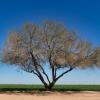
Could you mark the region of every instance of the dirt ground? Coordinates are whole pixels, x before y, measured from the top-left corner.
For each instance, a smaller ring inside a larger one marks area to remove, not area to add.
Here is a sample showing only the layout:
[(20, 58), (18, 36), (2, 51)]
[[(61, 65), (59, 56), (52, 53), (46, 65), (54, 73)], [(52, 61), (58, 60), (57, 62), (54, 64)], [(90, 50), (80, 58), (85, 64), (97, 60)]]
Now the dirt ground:
[(74, 93), (68, 92), (70, 93), (53, 93), (39, 94), (22, 94), (20, 93), (16, 94), (18, 93), (14, 94), (13, 92), (13, 94), (7, 93), (6, 94), (4, 93), (0, 94), (0, 100), (100, 100), (100, 92), (80, 92)]

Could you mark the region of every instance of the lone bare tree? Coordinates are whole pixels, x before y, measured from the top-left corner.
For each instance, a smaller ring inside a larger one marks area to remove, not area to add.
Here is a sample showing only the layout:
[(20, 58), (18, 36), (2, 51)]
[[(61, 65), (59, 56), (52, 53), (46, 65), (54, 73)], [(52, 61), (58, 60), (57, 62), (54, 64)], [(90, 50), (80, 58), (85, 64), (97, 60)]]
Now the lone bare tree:
[(68, 31), (64, 25), (57, 23), (49, 21), (45, 21), (42, 25), (36, 25), (31, 23), (24, 25), (24, 26), (20, 31), (16, 32), (11, 32), (7, 41), (7, 43), (3, 51), (2, 61), (5, 63), (18, 65), (21, 69), (27, 72), (35, 74), (41, 81), (44, 85), (47, 90), (50, 90), (54, 86), (58, 79), (60, 79), (62, 76), (71, 71), (74, 69), (82, 68), (82, 69), (90, 67), (90, 68), (95, 66), (99, 67), (100, 65), (100, 48), (93, 48), (90, 43), (81, 39), (73, 32)]

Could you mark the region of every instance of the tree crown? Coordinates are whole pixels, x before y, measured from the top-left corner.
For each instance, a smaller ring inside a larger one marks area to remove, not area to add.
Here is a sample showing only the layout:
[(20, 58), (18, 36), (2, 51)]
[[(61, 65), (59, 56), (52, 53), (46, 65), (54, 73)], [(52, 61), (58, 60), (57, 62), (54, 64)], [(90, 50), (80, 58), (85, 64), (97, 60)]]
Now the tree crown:
[[(43, 26), (39, 26), (31, 23), (26, 24), (21, 30), (22, 31), (15, 32), (11, 32), (7, 41), (7, 44), (3, 52), (3, 62), (13, 64), (20, 65), (23, 70), (30, 72), (33, 70), (34, 70), (35, 64), (36, 63), (37, 63), (42, 66), (44, 64), (48, 62), (50, 65), (50, 67), (53, 67), (58, 69), (63, 68), (69, 68), (70, 66), (74, 68), (85, 68), (95, 66), (100, 66), (100, 48), (93, 48), (90, 43), (86, 41), (81, 39), (77, 36), (75, 32), (72, 32), (68, 31), (64, 25), (58, 23), (47, 21), (46, 21), (41, 25)], [(32, 56), (34, 56), (34, 58), (32, 61)], [(34, 59), (34, 63), (33, 61)], [(40, 67), (39, 65), (38, 67)], [(36, 62), (35, 61), (36, 59)]]

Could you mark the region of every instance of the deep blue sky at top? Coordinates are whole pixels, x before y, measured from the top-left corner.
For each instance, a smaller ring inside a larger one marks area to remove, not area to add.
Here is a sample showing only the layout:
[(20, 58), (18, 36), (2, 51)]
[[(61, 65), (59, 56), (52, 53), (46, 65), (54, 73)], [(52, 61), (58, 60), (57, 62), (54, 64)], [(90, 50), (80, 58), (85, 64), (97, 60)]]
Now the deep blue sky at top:
[[(46, 19), (60, 22), (65, 24), (66, 26), (69, 30), (73, 30), (77, 32), (79, 36), (80, 36), (85, 39), (86, 39), (96, 46), (100, 46), (100, 0), (0, 0), (0, 47), (2, 48), (4, 45), (4, 43), (10, 31), (20, 29), (23, 24), (27, 22), (33, 22), (37, 24), (41, 23)], [(3, 72), (2, 72), (4, 69), (1, 70), (3, 76)], [(98, 72), (97, 75), (100, 75)], [(1, 65), (2, 67), (2, 64)]]
[[(0, 35), (1, 33), (3, 38), (8, 32), (17, 28), (19, 28), (26, 22), (31, 21), (37, 23), (42, 23), (43, 20), (47, 19), (61, 22), (65, 24), (66, 24), (67, 27), (77, 31), (78, 32), (83, 36), (88, 37), (91, 41), (97, 43), (95, 44), (99, 44), (99, 40), (100, 34), (99, 35), (100, 29), (99, 31), (100, 27), (100, 1), (98, 0), (1, 0), (0, 3)], [(5, 40), (1, 40), (2, 42)]]

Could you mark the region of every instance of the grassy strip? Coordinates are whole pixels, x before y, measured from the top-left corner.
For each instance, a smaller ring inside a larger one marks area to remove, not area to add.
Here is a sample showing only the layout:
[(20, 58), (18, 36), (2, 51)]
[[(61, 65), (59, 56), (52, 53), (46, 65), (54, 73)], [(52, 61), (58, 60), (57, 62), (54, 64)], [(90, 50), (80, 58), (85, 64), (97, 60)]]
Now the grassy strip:
[[(100, 91), (100, 85), (55, 85), (52, 91)], [(43, 85), (16, 85), (12, 84), (6, 85), (1, 84), (0, 86), (0, 90), (1, 92), (4, 91), (18, 91), (22, 92), (23, 91), (27, 92), (32, 91), (43, 91), (44, 89)]]

